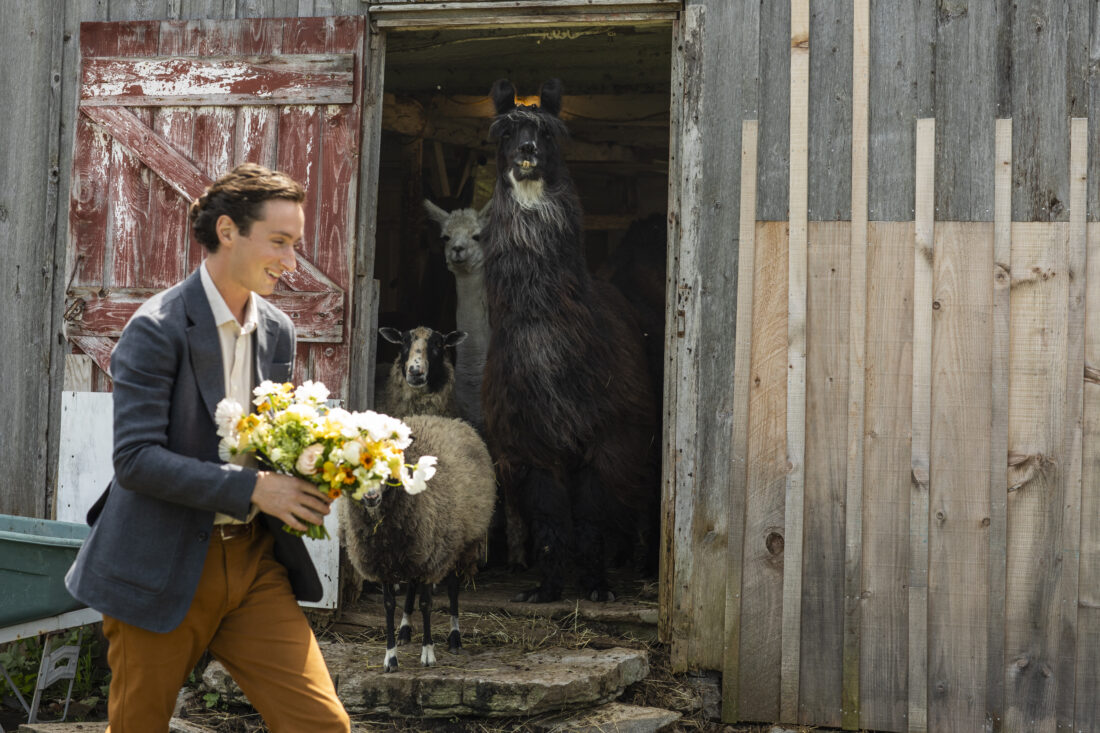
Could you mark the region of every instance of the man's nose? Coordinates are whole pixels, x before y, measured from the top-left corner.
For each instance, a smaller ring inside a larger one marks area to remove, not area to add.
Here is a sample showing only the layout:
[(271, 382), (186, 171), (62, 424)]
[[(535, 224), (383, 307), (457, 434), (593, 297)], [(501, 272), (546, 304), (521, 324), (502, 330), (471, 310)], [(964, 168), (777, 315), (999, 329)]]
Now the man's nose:
[(294, 248), (291, 248), (289, 252), (285, 256), (281, 258), (281, 263), (285, 271), (292, 271), (296, 269), (296, 252)]

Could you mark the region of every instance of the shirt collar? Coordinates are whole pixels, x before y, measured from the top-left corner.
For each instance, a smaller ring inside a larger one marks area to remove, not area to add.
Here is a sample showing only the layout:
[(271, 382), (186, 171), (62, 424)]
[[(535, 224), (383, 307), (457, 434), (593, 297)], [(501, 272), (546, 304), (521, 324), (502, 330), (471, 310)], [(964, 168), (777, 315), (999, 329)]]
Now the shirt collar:
[(257, 327), (255, 293), (250, 292), (245, 306), (244, 323), (239, 324), (218, 290), (208, 271), (205, 259), (200, 267), (200, 278), (208, 301), (214, 316), (215, 323), (219, 328), (227, 323), (231, 323), (239, 328), (242, 334), (252, 333)]

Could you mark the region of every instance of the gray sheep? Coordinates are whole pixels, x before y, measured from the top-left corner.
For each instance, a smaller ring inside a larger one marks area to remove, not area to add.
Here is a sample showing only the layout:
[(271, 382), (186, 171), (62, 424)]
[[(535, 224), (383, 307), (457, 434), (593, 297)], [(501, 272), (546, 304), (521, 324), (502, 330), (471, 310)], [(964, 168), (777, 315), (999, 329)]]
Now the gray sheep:
[(488, 450), (476, 431), (463, 420), (418, 414), (405, 418), (414, 440), (405, 451), (406, 464), (415, 464), (422, 455), (437, 457), (436, 472), (422, 493), (410, 494), (403, 488), (383, 485), (380, 491), (366, 494), (363, 503), (341, 502), (342, 530), (350, 561), (361, 577), (381, 583), (386, 617), (387, 649), (383, 667), (385, 673), (398, 669), (394, 628), (396, 582), (409, 582), (399, 636), (402, 644), (412, 639), (409, 619), (418, 587), (423, 621), (422, 666), (434, 666), (435, 658), (430, 622), (433, 584), (446, 579), (451, 620), (448, 648), (454, 654), (462, 648), (458, 617), (459, 575), (474, 573), (495, 502), (495, 477)]
[(459, 409), (456, 401), (454, 368), (445, 356), (445, 350), (456, 346), (466, 339), (467, 333), (460, 331), (443, 334), (423, 326), (404, 331), (386, 327), (378, 329), (384, 339), (401, 347), (401, 352), (392, 364), (388, 378), (378, 391), (375, 411), (400, 418), (407, 415), (424, 414), (459, 417)]

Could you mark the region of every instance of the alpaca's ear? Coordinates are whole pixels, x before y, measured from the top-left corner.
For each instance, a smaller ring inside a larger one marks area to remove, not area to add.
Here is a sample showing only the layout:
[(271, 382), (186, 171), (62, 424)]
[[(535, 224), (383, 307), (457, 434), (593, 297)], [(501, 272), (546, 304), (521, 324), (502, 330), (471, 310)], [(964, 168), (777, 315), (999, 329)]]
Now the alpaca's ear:
[(428, 199), (424, 199), (423, 204), (427, 214), (434, 221), (442, 227), (446, 222), (449, 216), (448, 212), (436, 205)]
[(491, 208), (492, 200), (490, 199), (480, 210), (477, 214), (478, 221), (482, 226), (486, 225), (488, 221), (490, 208)]
[(402, 332), (397, 329), (389, 327), (383, 327), (379, 329), (379, 334), (387, 341), (394, 344), (402, 344), (403, 340)]
[(542, 86), (540, 93), (540, 108), (554, 116), (558, 116), (562, 107), (562, 84), (560, 80), (555, 78), (547, 81)]
[(494, 83), (490, 93), (497, 114), (503, 114), (515, 108), (515, 88), (509, 80), (505, 79), (499, 79)]

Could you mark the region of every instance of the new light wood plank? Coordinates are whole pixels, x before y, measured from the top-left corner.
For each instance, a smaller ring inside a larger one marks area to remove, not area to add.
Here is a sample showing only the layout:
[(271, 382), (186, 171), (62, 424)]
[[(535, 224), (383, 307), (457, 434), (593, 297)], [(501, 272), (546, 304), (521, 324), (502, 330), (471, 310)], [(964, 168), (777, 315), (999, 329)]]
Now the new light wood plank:
[(86, 354), (67, 354), (65, 360), (64, 382), (63, 387), (65, 391), (87, 392), (92, 390), (94, 360)]
[(852, 237), (849, 222), (810, 222), (808, 230), (808, 259), (805, 445), (804, 532), (805, 551), (802, 564), (799, 715), (801, 724), (837, 727), (841, 724), (844, 659), (846, 546), (845, 533), (848, 428), (849, 324), (850, 299), (848, 270)]
[(1012, 136), (1013, 120), (1000, 118), (996, 123), (995, 209), (994, 216), (992, 384), (991, 402), (989, 553), (989, 602), (986, 674), (986, 716), (995, 728), (1004, 723), (1004, 635), (1006, 552), (1008, 416), (1011, 298), (1011, 218)]
[(738, 288), (734, 377), (734, 404), (730, 454), (731, 466), (730, 473), (729, 522), (731, 538), (727, 547), (725, 625), (725, 653), (723, 663), (723, 721), (738, 721), (740, 669), (741, 601), (743, 566), (743, 537), (748, 476), (748, 453), (749, 399), (751, 391), (751, 372), (753, 303), (755, 274), (756, 189), (758, 121), (745, 119), (742, 124), (741, 149), (741, 184), (738, 264)]
[(1068, 409), (1070, 290), (1072, 279), (1069, 270), (1068, 225), (1064, 223), (1018, 223), (1013, 224), (1009, 428), (1009, 446), (1005, 652), (1005, 730), (1026, 729), (1038, 732), (1055, 731), (1062, 654), (1073, 654), (1074, 645), (1064, 646), (1063, 629), (1075, 609), (1063, 607), (1064, 584), (1076, 582), (1076, 565), (1061, 544), (1071, 540), (1064, 525), (1079, 512), (1067, 490), (1073, 449), (1065, 444)]
[(783, 604), (782, 608), (781, 721), (798, 721), (801, 627), (803, 515), (805, 472), (806, 393), (808, 142), (809, 72), (809, 0), (791, 0), (790, 164), (790, 230), (788, 270), (788, 333), (787, 452), (789, 469), (785, 489), (785, 536)]
[(1082, 487), (1078, 615), (1075, 728), (1083, 730), (1100, 729), (1100, 696), (1094, 693), (1100, 686), (1100, 224), (1090, 223), (1087, 230), (1087, 269), (1086, 316), (1084, 340), (1085, 344)]
[(910, 514), (912, 464), (914, 292), (914, 222), (871, 222), (868, 228), (867, 271), (865, 402), (863, 479), (862, 562), (859, 663), (860, 725), (867, 730), (907, 730), (909, 690)]
[(749, 402), (748, 459), (741, 608), (740, 659), (746, 662), (740, 666), (738, 711), (742, 720), (776, 720), (780, 713), (780, 665), (782, 645), (782, 616), (777, 612), (783, 601), (783, 578), (786, 549), (784, 526), (784, 498), (787, 470), (786, 429), (788, 283), (788, 226), (786, 222), (761, 222), (756, 225), (755, 276), (754, 280), (751, 373)]
[(932, 322), (934, 235), (935, 130), (935, 119), (919, 119), (916, 125), (916, 221), (914, 231), (913, 385), (910, 530), (909, 627), (909, 700), (908, 729), (913, 733), (926, 731), (928, 724), (927, 636), (928, 628), (928, 529), (931, 414)]
[(862, 542), (865, 400), (868, 196), (870, 37), (870, 0), (855, 0), (853, 7), (852, 38), (852, 59), (851, 217), (849, 270), (848, 381), (845, 513), (844, 604), (842, 658), (841, 725), (846, 729), (857, 729), (860, 724), (860, 599), (862, 595)]
[(927, 650), (928, 656), (928, 730), (975, 732), (984, 726), (988, 625), (989, 480), (991, 383), (993, 227), (991, 223), (937, 222), (936, 229), (932, 311), (933, 317), (928, 556)]

